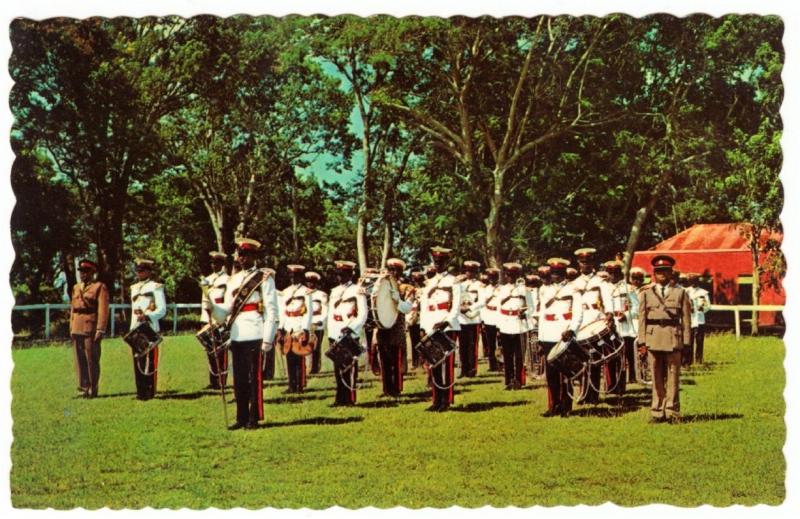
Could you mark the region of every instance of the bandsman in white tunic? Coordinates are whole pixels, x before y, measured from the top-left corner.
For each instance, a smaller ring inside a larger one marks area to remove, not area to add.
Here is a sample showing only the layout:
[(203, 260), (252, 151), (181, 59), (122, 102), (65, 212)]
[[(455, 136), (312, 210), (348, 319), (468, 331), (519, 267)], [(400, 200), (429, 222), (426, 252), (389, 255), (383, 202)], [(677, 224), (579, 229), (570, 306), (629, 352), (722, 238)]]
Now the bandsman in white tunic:
[[(159, 321), (166, 313), (166, 305), (163, 285), (152, 278), (154, 264), (153, 260), (138, 257), (135, 261), (135, 271), (139, 281), (130, 287), (132, 313), (130, 321), (130, 329), (133, 330), (145, 322), (156, 332), (160, 331)], [(159, 357), (159, 347), (157, 346), (142, 358), (133, 357), (133, 361), (137, 394), (137, 400), (151, 400), (155, 395), (157, 384), (157, 376)]]
[(489, 267), (484, 271), (487, 278), (484, 288), (484, 296), (485, 303), (480, 312), (482, 334), (483, 352), (484, 358), (487, 358), (489, 362), (489, 372), (495, 372), (500, 371), (500, 365), (497, 358), (497, 333), (498, 303), (497, 294), (500, 270), (494, 267)]
[[(240, 270), (230, 276), (222, 304), (211, 301), (213, 311), (222, 313), (227, 318), (235, 309), (237, 299), (246, 297), (230, 325), (230, 335), (237, 416), (236, 422), (228, 428), (232, 430), (243, 428), (254, 429), (264, 417), (262, 385), (262, 355), (274, 348), (273, 343), (276, 332), (277, 310), (277, 299), (273, 269), (257, 269), (256, 261), (261, 249), (260, 241), (241, 237), (237, 242), (237, 260)], [(245, 292), (237, 298), (242, 290), (250, 290), (249, 295)]]
[[(613, 317), (608, 311), (611, 307), (610, 290), (595, 270), (595, 259), (596, 249), (588, 247), (575, 250), (578, 265), (579, 275), (572, 283), (582, 302), (582, 319), (581, 328), (599, 320), (605, 320), (611, 325)], [(585, 396), (585, 403), (594, 404), (599, 403), (599, 392), (601, 381), (601, 366), (598, 362), (591, 365), (586, 377), (582, 381), (586, 386), (582, 392)], [(606, 389), (615, 389), (617, 384), (615, 380), (606, 379)]]
[(691, 322), (692, 334), (692, 343), (689, 348), (684, 348), (683, 353), (683, 365), (688, 366), (695, 362), (702, 364), (703, 358), (705, 327), (705, 315), (710, 307), (710, 296), (708, 291), (699, 285), (700, 275), (696, 273), (688, 273), (687, 278), (688, 287), (686, 290), (689, 296), (692, 310)]
[[(582, 306), (580, 297), (575, 291), (572, 285), (565, 280), (565, 272), (570, 261), (560, 258), (552, 258), (548, 260), (550, 283), (542, 286), (538, 320), (539, 344), (542, 349), (542, 353), (546, 358), (552, 348), (560, 342), (574, 338), (582, 320)], [(559, 371), (548, 363), (545, 370), (548, 389), (548, 410), (542, 415), (548, 417), (568, 415), (572, 408), (572, 382)]]
[(617, 260), (612, 260), (604, 264), (605, 269), (609, 274), (608, 281), (611, 293), (611, 308), (617, 333), (622, 339), (624, 343), (623, 351), (619, 359), (608, 363), (605, 369), (621, 371), (617, 394), (623, 394), (626, 388), (626, 382), (636, 382), (636, 349), (635, 345), (637, 333), (634, 323), (638, 320), (638, 299), (635, 288), (624, 279), (622, 271), (623, 263)]
[[(456, 277), (447, 271), (447, 266), (450, 260), (451, 249), (437, 246), (431, 249), (436, 274), (428, 280), (421, 299), (421, 327), (428, 336), (435, 331), (444, 331), (453, 342), (457, 341), (460, 328), (458, 317), (460, 311), (461, 293), (461, 286)], [(431, 371), (432, 393), (432, 404), (427, 411), (446, 411), (454, 401), (454, 356), (450, 355), (441, 365)]]
[(375, 340), (380, 362), (380, 368), (383, 391), (383, 396), (399, 398), (403, 388), (403, 361), (405, 357), (405, 315), (412, 311), (413, 303), (413, 288), (409, 285), (400, 283), (401, 276), (406, 267), (405, 261), (398, 258), (389, 258), (386, 263), (386, 271), (383, 275), (392, 280), (392, 297), (398, 312), (398, 316), (393, 326), (388, 329), (377, 327)]
[(541, 355), (541, 350), (538, 344), (538, 311), (540, 291), (542, 284), (542, 280), (538, 274), (530, 274), (525, 276), (526, 285), (533, 303), (532, 309), (526, 313), (528, 321), (528, 330), (524, 344), (525, 348), (523, 352), (523, 356), (524, 362), (529, 362), (532, 377), (538, 379), (544, 376), (544, 359)]
[(529, 329), (528, 313), (534, 311), (534, 303), (529, 291), (525, 285), (524, 279), (520, 277), (522, 270), (521, 264), (513, 262), (503, 263), (503, 271), (504, 283), (499, 287), (497, 296), (498, 304), (498, 314), (496, 323), (499, 333), (499, 342), (502, 349), (504, 361), (505, 390), (517, 390), (524, 386), (526, 381), (523, 359), (523, 341)]
[[(639, 267), (631, 267), (629, 273), (629, 282), (634, 291), (637, 302), (636, 313), (634, 317), (633, 326), (634, 331), (638, 336), (639, 314), (639, 303), (641, 295), (641, 291), (645, 288), (645, 278), (646, 274), (645, 270)], [(636, 376), (638, 381), (644, 384), (650, 384), (650, 373), (648, 363), (647, 351), (645, 347), (641, 346), (637, 346)]]
[(321, 369), (321, 348), (328, 309), (328, 294), (319, 288), (321, 277), (317, 272), (310, 271), (305, 273), (305, 277), (306, 285), (310, 293), (312, 309), (312, 327), (317, 339), (317, 346), (312, 353), (311, 362), (310, 373), (313, 374), (319, 373)]
[[(332, 289), (330, 296), (330, 305), (327, 320), (327, 327), (328, 339), (332, 344), (340, 341), (345, 335), (349, 335), (357, 341), (367, 320), (367, 302), (366, 297), (358, 285), (353, 282), (355, 263), (348, 261), (336, 261), (335, 266), (338, 285)], [(336, 385), (336, 394), (335, 401), (331, 406), (350, 406), (355, 404), (357, 396), (358, 357), (351, 366), (346, 369), (334, 365), (334, 370)]]
[(462, 263), (464, 280), (461, 285), (462, 298), (459, 319), (461, 329), (459, 333), (459, 354), (461, 370), (458, 378), (477, 376), (478, 370), (478, 348), (479, 330), (481, 321), (480, 317), (481, 311), (485, 304), (485, 288), (482, 282), (476, 278), (481, 265), (478, 261), (467, 260)]
[(419, 322), (420, 312), (420, 299), (425, 283), (426, 279), (423, 272), (414, 270), (411, 274), (411, 283), (414, 288), (412, 307), (411, 311), (405, 316), (411, 350), (412, 362), (412, 367), (417, 368), (421, 363), (419, 357), (419, 353), (415, 347), (420, 342), (421, 336), (421, 331)]
[[(211, 304), (211, 300), (218, 304), (223, 302), (229, 277), (225, 269), (225, 261), (227, 256), (224, 252), (212, 251), (209, 255), (212, 272), (203, 278), (201, 284), (203, 288), (201, 303), (201, 313), (200, 320), (204, 325), (209, 323), (222, 324), (226, 318), (219, 312), (214, 312)], [(228, 361), (227, 348), (218, 348), (216, 354), (207, 351), (207, 356), (209, 371), (209, 380), (208, 389), (220, 389), (222, 384), (226, 384), (228, 367)]]
[(308, 344), (310, 337), (312, 321), (312, 314), (311, 291), (303, 284), (305, 269), (304, 265), (292, 264), (286, 266), (291, 278), (291, 285), (282, 290), (282, 308), (279, 325), (284, 343), (288, 376), (288, 388), (283, 392), (287, 394), (301, 393), (306, 385), (305, 356), (296, 354), (287, 346), (295, 338), (299, 338), (300, 344), (304, 346)]

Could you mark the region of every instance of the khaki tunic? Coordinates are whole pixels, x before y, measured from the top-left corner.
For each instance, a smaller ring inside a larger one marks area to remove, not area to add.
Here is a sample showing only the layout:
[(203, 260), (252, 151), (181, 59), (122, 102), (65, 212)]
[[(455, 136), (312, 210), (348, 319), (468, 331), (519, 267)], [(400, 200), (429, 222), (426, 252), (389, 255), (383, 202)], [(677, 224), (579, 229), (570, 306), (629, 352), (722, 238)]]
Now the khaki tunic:
[(108, 322), (109, 312), (109, 295), (106, 287), (102, 282), (94, 281), (87, 284), (77, 283), (73, 288), (71, 301), (70, 324), (70, 334), (78, 335), (94, 336), (96, 330), (105, 331)]
[(666, 299), (662, 299), (658, 293), (659, 285), (653, 283), (639, 293), (640, 299), (638, 323), (638, 344), (645, 344), (651, 351), (671, 351), (678, 350), (691, 343), (691, 307), (689, 298), (684, 289), (677, 287), (669, 287)]

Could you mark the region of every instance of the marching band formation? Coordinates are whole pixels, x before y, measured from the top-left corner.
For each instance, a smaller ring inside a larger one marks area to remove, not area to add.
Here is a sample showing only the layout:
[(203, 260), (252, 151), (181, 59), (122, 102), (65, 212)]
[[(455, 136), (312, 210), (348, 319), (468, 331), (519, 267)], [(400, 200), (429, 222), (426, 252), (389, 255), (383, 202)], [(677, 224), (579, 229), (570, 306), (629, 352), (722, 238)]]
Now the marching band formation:
[[(548, 406), (543, 417), (568, 416), (574, 404), (598, 404), (602, 394), (622, 397), (628, 383), (639, 382), (652, 386), (651, 422), (680, 421), (679, 368), (703, 360), (704, 314), (709, 306), (709, 293), (698, 285), (698, 275), (688, 275), (685, 284), (673, 271), (674, 259), (664, 255), (653, 258), (653, 282), (645, 286), (645, 270), (633, 268), (625, 280), (622, 261), (614, 260), (598, 265), (595, 248), (575, 250), (576, 270), (568, 259), (554, 258), (526, 276), (521, 264), (512, 262), (482, 271), (478, 261), (464, 261), (458, 274), (450, 273), (451, 249), (432, 247), (432, 263), (423, 270), (406, 273), (406, 263), (397, 257), (387, 260), (384, 270), (368, 269), (357, 278), (355, 262), (335, 261), (336, 285), (328, 295), (322, 289), (322, 275), (295, 264), (286, 266), (292, 283), (279, 292), (275, 285), (275, 271), (256, 266), (262, 245), (254, 239), (238, 239), (233, 273), (225, 271), (225, 253), (210, 253), (211, 274), (202, 279), (201, 330), (196, 334), (208, 359), (209, 389), (225, 391), (231, 351), (237, 421), (229, 429), (254, 428), (264, 419), (262, 381), (275, 378), (276, 357), (280, 359), (289, 383), (285, 393), (303, 393), (309, 373), (320, 373), (322, 352), (332, 360), (336, 389), (333, 406), (356, 406), (360, 360), (381, 377), (383, 396), (397, 398), (403, 393), (403, 376), (422, 365), (431, 391), (431, 411), (446, 411), (453, 403), (457, 361), (460, 379), (478, 375), (481, 345), (490, 372), (503, 372), (505, 390), (517, 390), (525, 386), (529, 377), (546, 380)], [(136, 259), (137, 283), (131, 286), (131, 329), (124, 339), (131, 346), (138, 400), (152, 399), (156, 392), (160, 342), (159, 321), (167, 312), (163, 286), (153, 279), (153, 260)], [(108, 315), (108, 290), (92, 277), (98, 266), (88, 259), (79, 264), (81, 280), (73, 290), (71, 324), (79, 389), (87, 399), (98, 395), (100, 346)]]

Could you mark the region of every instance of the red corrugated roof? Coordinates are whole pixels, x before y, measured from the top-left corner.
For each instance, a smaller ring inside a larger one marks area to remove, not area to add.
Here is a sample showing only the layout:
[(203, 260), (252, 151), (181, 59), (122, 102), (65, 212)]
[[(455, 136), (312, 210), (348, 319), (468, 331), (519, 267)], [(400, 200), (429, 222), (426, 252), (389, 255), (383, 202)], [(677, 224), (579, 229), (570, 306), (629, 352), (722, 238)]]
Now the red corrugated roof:
[[(650, 249), (652, 251), (678, 251), (701, 250), (748, 250), (748, 240), (742, 233), (741, 229), (744, 224), (726, 223), (724, 224), (697, 224), (668, 239), (661, 242)], [(780, 241), (783, 236), (779, 233), (773, 233), (771, 238)], [(762, 236), (763, 241), (767, 236)]]

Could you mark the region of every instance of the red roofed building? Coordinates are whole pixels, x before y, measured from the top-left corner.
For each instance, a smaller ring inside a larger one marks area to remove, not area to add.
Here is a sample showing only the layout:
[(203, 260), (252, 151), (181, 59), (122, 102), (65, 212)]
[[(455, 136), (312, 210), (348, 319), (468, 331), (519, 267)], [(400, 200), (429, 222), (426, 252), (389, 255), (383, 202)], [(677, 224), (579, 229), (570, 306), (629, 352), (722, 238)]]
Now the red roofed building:
[[(644, 251), (636, 251), (631, 265), (643, 268), (647, 273), (652, 271), (650, 263), (653, 256), (660, 254), (668, 254), (676, 260), (675, 269), (683, 273), (700, 273), (706, 280), (710, 280), (710, 286), (706, 286), (712, 294), (712, 302), (716, 304), (752, 304), (753, 263), (747, 235), (748, 224), (698, 224)], [(781, 305), (785, 303), (785, 292), (780, 280), (771, 279), (770, 274), (762, 274), (760, 305)], [(768, 262), (774, 261), (777, 252), (767, 245), (781, 246), (782, 233), (769, 234), (765, 231), (761, 237), (762, 251), (759, 256), (759, 263), (762, 267)], [(760, 325), (773, 325), (776, 320), (776, 312), (760, 312), (758, 321)]]

